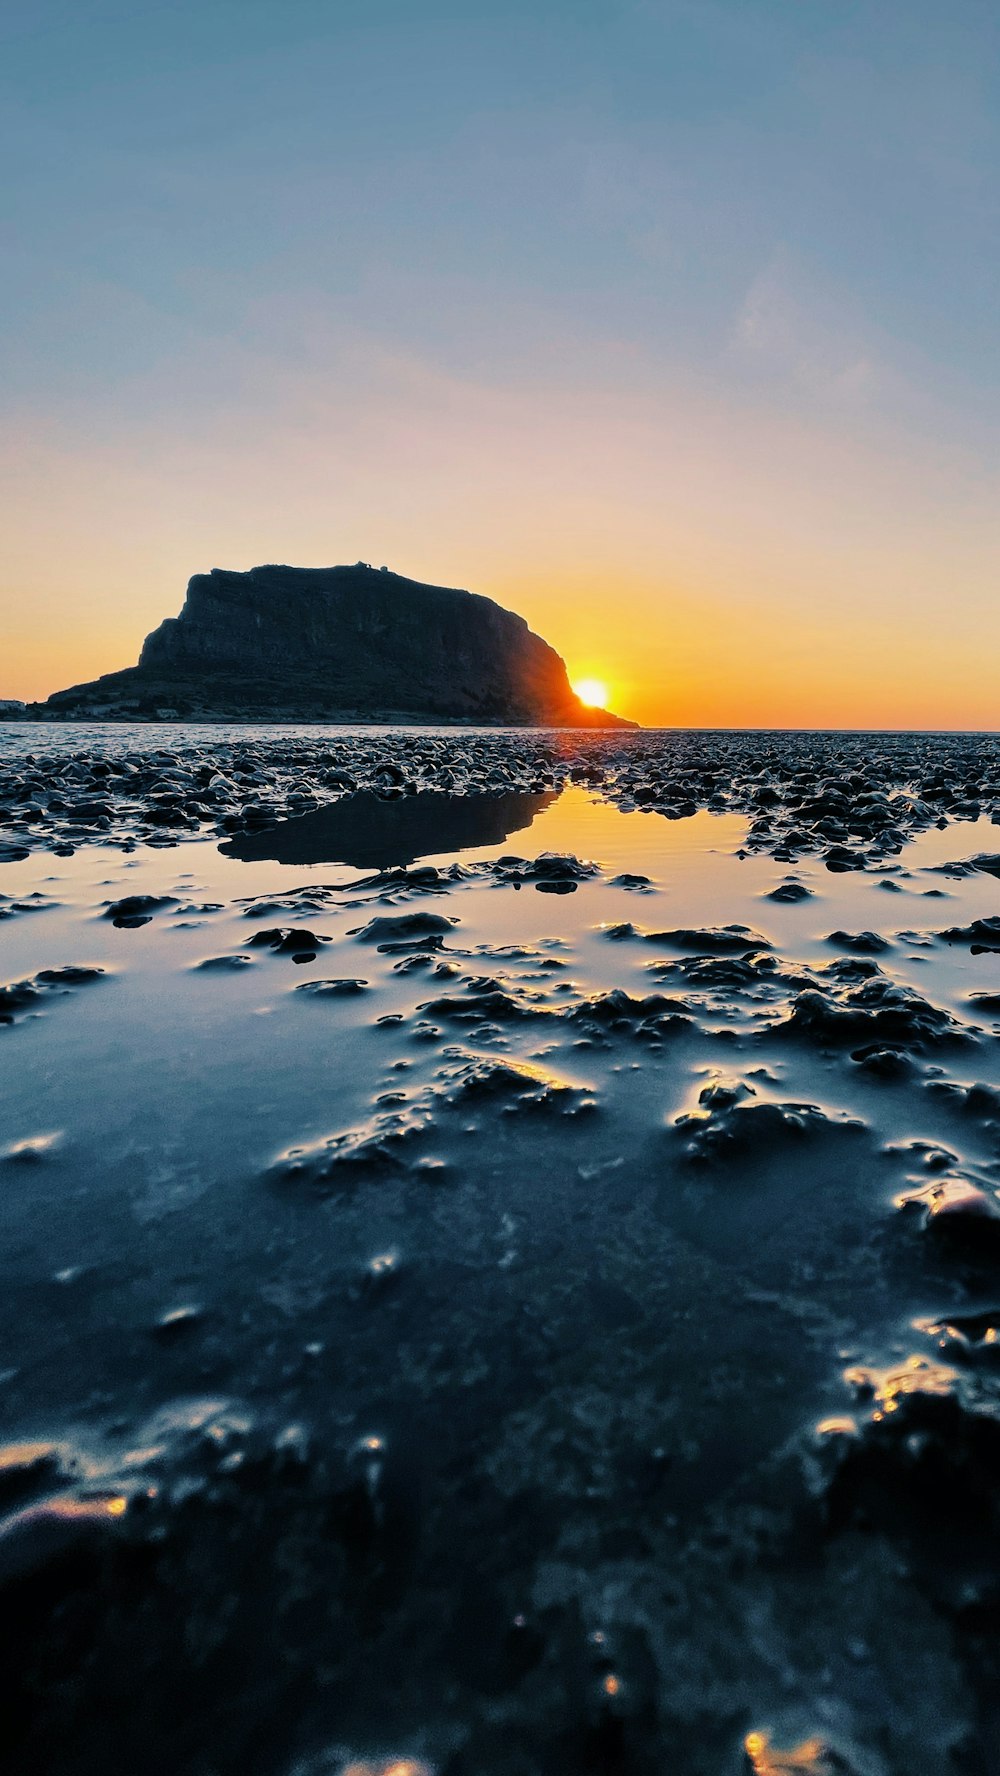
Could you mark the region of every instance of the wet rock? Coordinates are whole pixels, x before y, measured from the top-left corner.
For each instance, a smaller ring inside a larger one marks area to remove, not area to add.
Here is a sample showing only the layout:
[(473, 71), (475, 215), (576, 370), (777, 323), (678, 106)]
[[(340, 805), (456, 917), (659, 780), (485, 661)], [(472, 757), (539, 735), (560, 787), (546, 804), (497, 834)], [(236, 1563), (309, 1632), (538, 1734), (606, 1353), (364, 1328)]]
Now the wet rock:
[(54, 909), (59, 904), (37, 891), (20, 898), (14, 898), (0, 894), (0, 920), (11, 919), (34, 912)]
[(376, 782), (382, 781), (401, 786), (406, 780), (406, 775), (400, 765), (390, 760), (385, 760), (375, 765), (374, 774)]
[(126, 896), (108, 905), (104, 914), (119, 929), (132, 929), (149, 922), (155, 913), (177, 904), (175, 897), (138, 894)]
[(302, 1182), (320, 1190), (344, 1187), (356, 1182), (415, 1169), (417, 1145), (434, 1127), (431, 1112), (427, 1106), (418, 1105), (374, 1115), (368, 1124), (341, 1132), (308, 1145), (291, 1147), (279, 1157), (272, 1171), (275, 1177), (285, 1182)]
[(255, 959), (250, 955), (243, 953), (231, 953), (207, 958), (192, 966), (199, 971), (239, 972), (255, 965)]
[(636, 1030), (641, 1033), (662, 1035), (683, 1030), (693, 1022), (687, 1002), (656, 994), (637, 998), (621, 989), (613, 989), (608, 992), (592, 995), (570, 1010), (567, 1015), (572, 1022), (604, 1031)]
[(76, 1477), (77, 1465), (66, 1446), (40, 1440), (0, 1445), (0, 1511), (7, 1512), (41, 1493), (52, 1492), (66, 1486)]
[(13, 1142), (0, 1150), (0, 1161), (21, 1165), (36, 1165), (44, 1161), (57, 1151), (63, 1140), (61, 1133), (49, 1133), (21, 1139)]
[(987, 1184), (957, 1172), (940, 1176), (924, 1188), (903, 1193), (897, 1199), (897, 1206), (911, 1218), (917, 1218), (924, 1231), (936, 1241), (972, 1258), (996, 1259), (1000, 1254), (1000, 1198)]
[(515, 856), (506, 856), (485, 867), (497, 880), (518, 888), (524, 884), (532, 885), (540, 892), (555, 894), (567, 894), (575, 891), (578, 885), (599, 875), (599, 866), (579, 859), (571, 854), (543, 853), (530, 862)]
[(748, 952), (744, 955), (724, 956), (699, 956), (657, 961), (649, 965), (649, 972), (660, 980), (679, 980), (694, 990), (714, 995), (738, 993), (753, 997), (772, 997), (778, 994), (785, 996), (790, 989), (802, 987), (810, 983), (810, 977), (782, 970), (777, 959), (770, 953)]
[(457, 918), (424, 911), (410, 913), (377, 915), (364, 926), (356, 929), (351, 933), (360, 941), (374, 943), (381, 947), (430, 940), (440, 943), (458, 922)]
[(690, 1160), (707, 1163), (733, 1156), (772, 1151), (777, 1147), (836, 1132), (861, 1133), (865, 1124), (844, 1115), (831, 1116), (815, 1104), (772, 1102), (758, 1099), (754, 1090), (744, 1082), (712, 1083), (699, 1094), (699, 1108), (675, 1118), (674, 1127), (683, 1139), (685, 1156)]
[(712, 1080), (700, 1090), (698, 1098), (700, 1114), (707, 1115), (727, 1111), (738, 1104), (748, 1101), (756, 1096), (755, 1088), (744, 1080), (719, 1078)]
[(549, 1015), (545, 1009), (521, 998), (498, 981), (487, 978), (465, 980), (462, 995), (444, 995), (420, 1004), (417, 1009), (427, 1016), (448, 1021), (483, 1022), (502, 1024)]
[(204, 1319), (204, 1310), (201, 1306), (193, 1304), (184, 1304), (167, 1311), (158, 1319), (152, 1329), (153, 1335), (161, 1342), (166, 1343), (173, 1342), (198, 1327)]
[(596, 1107), (591, 1088), (576, 1086), (537, 1065), (489, 1056), (473, 1056), (450, 1075), (444, 1090), (445, 1100), (452, 1106), (482, 1102), (499, 1104), (506, 1112), (525, 1111), (573, 1115)]
[(969, 861), (974, 869), (1000, 878), (1000, 854), (986, 853), (979, 853), (972, 857)]
[(825, 854), (823, 860), (828, 871), (835, 873), (842, 873), (847, 871), (864, 869), (865, 865), (865, 858), (859, 853), (854, 851), (843, 845), (836, 844), (829, 847)]
[(797, 879), (788, 879), (767, 893), (766, 898), (782, 903), (794, 904), (812, 897), (812, 892), (807, 886)]
[(857, 1366), (846, 1371), (845, 1380), (858, 1402), (854, 1416), (833, 1423), (823, 1449), (826, 1505), (831, 1526), (840, 1529), (852, 1524), (877, 1527), (889, 1536), (906, 1539), (920, 1563), (926, 1582), (954, 1604), (961, 1592), (970, 1560), (976, 1562), (976, 1538), (993, 1530), (999, 1519), (994, 1473), (1000, 1456), (1000, 1414), (993, 1379), (971, 1374), (917, 1352), (886, 1368)]
[(981, 1012), (995, 1015), (1000, 1014), (1000, 992), (986, 991), (978, 991), (970, 994), (967, 1002)]
[(365, 1266), (361, 1275), (360, 1284), (362, 1294), (369, 1298), (380, 1298), (398, 1283), (401, 1272), (401, 1261), (398, 1253), (394, 1249), (374, 1254)]
[(848, 956), (836, 958), (815, 972), (824, 986), (832, 981), (838, 986), (855, 985), (882, 977), (882, 969), (873, 961), (862, 958)]
[(693, 929), (684, 928), (664, 931), (642, 933), (646, 941), (707, 956), (736, 955), (750, 951), (766, 951), (772, 947), (768, 939), (741, 924), (717, 928)]
[(328, 909), (333, 899), (329, 891), (319, 888), (304, 888), (280, 897), (253, 898), (249, 902), (241, 901), (235, 903), (244, 907), (244, 917), (249, 919), (272, 918), (282, 915), (294, 915), (299, 918), (304, 914), (320, 913)]
[(315, 934), (305, 928), (287, 927), (277, 927), (257, 931), (248, 940), (252, 946), (266, 948), (273, 954), (288, 955), (296, 962), (314, 960), (321, 946), (333, 941), (329, 935)]
[(900, 1145), (890, 1145), (884, 1150), (888, 1158), (901, 1158), (909, 1165), (913, 1173), (939, 1174), (951, 1170), (959, 1164), (957, 1154), (935, 1142), (917, 1139)]
[(1000, 1366), (1000, 1308), (989, 1308), (972, 1312), (951, 1312), (939, 1319), (926, 1317), (915, 1322), (917, 1328), (935, 1341), (940, 1352), (953, 1362), (988, 1362), (994, 1368)]
[(950, 944), (958, 944), (968, 946), (973, 954), (1000, 952), (1000, 916), (974, 919), (969, 925), (948, 928), (937, 934), (941, 940)]
[(946, 1011), (931, 1004), (913, 989), (898, 984), (877, 972), (855, 983), (842, 979), (824, 990), (817, 987), (800, 992), (793, 1001), (789, 1018), (772, 1026), (773, 1033), (803, 1039), (820, 1046), (862, 1047), (874, 1044), (911, 1051), (971, 1039), (971, 1034)]
[(898, 1082), (913, 1076), (917, 1072), (916, 1063), (904, 1048), (893, 1047), (883, 1043), (875, 1042), (853, 1050), (850, 1058), (860, 1069), (875, 1078)]
[(365, 979), (354, 977), (341, 977), (306, 981), (297, 985), (294, 991), (320, 998), (335, 997), (350, 997), (357, 996), (369, 990), (370, 983)]
[(946, 1103), (949, 1108), (975, 1121), (992, 1134), (1000, 1133), (1000, 1089), (981, 1082), (976, 1082), (966, 1086), (958, 1082), (940, 1079), (931, 1079), (927, 1085), (928, 1092)]
[(0, 987), (0, 1025), (9, 1025), (15, 1022), (18, 1014), (42, 1008), (48, 996), (64, 994), (73, 988), (103, 978), (104, 970), (98, 967), (67, 965), (60, 968), (42, 969), (32, 978)]
[(553, 881), (557, 880), (581, 882), (599, 875), (599, 867), (594, 863), (582, 860), (571, 854), (545, 852), (521, 867), (521, 873), (525, 879), (537, 882), (543, 880)]
[(884, 953), (892, 948), (891, 942), (877, 933), (869, 930), (853, 933), (837, 930), (828, 935), (826, 941), (857, 955), (874, 955)]
[(0, 1586), (44, 1572), (69, 1556), (89, 1552), (95, 1545), (115, 1532), (128, 1510), (129, 1497), (125, 1492), (95, 1491), (78, 1493), (65, 1493), (24, 1507), (15, 1513), (0, 1520)]

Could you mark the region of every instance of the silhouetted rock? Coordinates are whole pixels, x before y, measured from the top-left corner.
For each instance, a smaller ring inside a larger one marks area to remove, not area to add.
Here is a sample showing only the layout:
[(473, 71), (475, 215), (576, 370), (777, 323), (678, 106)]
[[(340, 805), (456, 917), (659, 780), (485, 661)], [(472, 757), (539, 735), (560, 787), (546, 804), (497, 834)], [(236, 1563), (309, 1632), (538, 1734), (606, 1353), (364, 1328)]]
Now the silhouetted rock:
[(635, 725), (582, 704), (571, 690), (563, 660), (516, 615), (484, 597), (461, 590), (427, 585), (361, 564), (320, 569), (264, 565), (243, 573), (218, 569), (191, 578), (180, 616), (166, 619), (145, 641), (137, 666), (57, 693), (33, 710), (49, 715), (149, 718), (422, 719), (588, 727)]

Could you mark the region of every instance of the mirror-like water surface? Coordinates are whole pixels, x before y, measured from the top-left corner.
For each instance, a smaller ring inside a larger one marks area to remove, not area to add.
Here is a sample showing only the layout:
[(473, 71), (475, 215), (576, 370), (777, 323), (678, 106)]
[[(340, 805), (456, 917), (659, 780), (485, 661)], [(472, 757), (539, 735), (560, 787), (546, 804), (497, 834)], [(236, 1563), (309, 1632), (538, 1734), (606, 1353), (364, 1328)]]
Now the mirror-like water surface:
[(223, 847), (225, 853), (245, 861), (272, 859), (283, 864), (346, 863), (356, 868), (380, 869), (407, 865), (432, 855), (445, 855), (502, 842), (531, 825), (536, 816), (556, 799), (555, 792), (452, 795), (446, 792), (388, 799), (374, 791), (358, 791), (317, 812), (282, 821), (265, 832), (243, 834)]

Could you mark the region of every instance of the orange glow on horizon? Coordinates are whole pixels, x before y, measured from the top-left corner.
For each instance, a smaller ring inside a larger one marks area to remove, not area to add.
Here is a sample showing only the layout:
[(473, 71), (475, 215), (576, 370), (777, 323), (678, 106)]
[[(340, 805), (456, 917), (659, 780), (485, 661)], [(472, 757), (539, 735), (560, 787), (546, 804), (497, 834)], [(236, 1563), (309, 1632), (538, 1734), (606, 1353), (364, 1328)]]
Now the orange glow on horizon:
[[(316, 566), (368, 558), (429, 584), (466, 587), (521, 615), (570, 665), (588, 700), (648, 727), (997, 730), (1000, 708), (992, 664), (1000, 638), (993, 500), (967, 463), (941, 463), (937, 450), (906, 439), (858, 439), (842, 414), (819, 421), (716, 401), (683, 386), (657, 385), (665, 401), (623, 383), (500, 390), (366, 352), (352, 340), (351, 377), (329, 391), (345, 412), (345, 443), (333, 453), (326, 425), (296, 389), (272, 392), (262, 406), (211, 416), (202, 437), (140, 423), (97, 451), (89, 431), (66, 418), (9, 439), (20, 491), (0, 581), (0, 696), (31, 700), (136, 663), (144, 636), (181, 608), (188, 576), (221, 565), (240, 571), (269, 560)], [(941, 586), (962, 587), (962, 617), (947, 621)], [(339, 520), (329, 519), (330, 475), (337, 476)], [(411, 441), (417, 426), (426, 448), (415, 460)]]
[[(252, 377), (227, 400), (176, 407), (175, 376), (137, 385), (96, 438), (93, 417), (37, 400), (0, 433), (0, 448), (15, 495), (0, 580), (0, 697), (34, 699), (135, 663), (145, 635), (180, 610), (188, 577), (218, 564), (239, 571), (270, 560), (312, 566), (371, 559), (429, 584), (468, 588), (517, 613), (580, 674), (600, 681), (618, 714), (650, 727), (988, 729), (1000, 727), (994, 660), (1000, 641), (994, 487), (978, 453), (839, 403), (818, 409), (708, 386), (653, 356), (581, 352), (558, 375), (494, 380), (453, 371), (430, 355), (395, 354), (373, 337), (320, 331), (324, 354), (299, 377)], [(276, 316), (280, 355), (298, 309)]]
[[(792, 619), (774, 598), (759, 597), (742, 606), (713, 586), (637, 571), (619, 577), (613, 593), (621, 621), (608, 622), (609, 577), (580, 569), (539, 578), (520, 569), (491, 573), (485, 560), (462, 572), (457, 562), (384, 551), (400, 570), (435, 583), (462, 583), (517, 612), (567, 660), (597, 660), (604, 669), (600, 681), (570, 674), (577, 695), (649, 727), (692, 728), (920, 729), (997, 730), (1000, 708), (992, 680), (969, 664), (967, 639), (961, 624), (946, 633), (901, 625), (872, 605), (862, 649), (852, 626), (818, 628), (814, 613), (803, 609)], [(142, 599), (112, 598), (100, 556), (73, 580), (72, 612), (65, 610), (67, 573), (51, 565), (7, 623), (0, 617), (0, 697), (36, 698), (136, 662), (144, 636), (164, 618), (180, 611), (188, 573), (217, 559), (242, 569), (274, 552), (261, 544), (240, 557), (223, 543), (193, 551), (181, 548), (146, 579), (137, 557), (134, 579), (142, 584)], [(323, 560), (319, 547), (301, 554)]]

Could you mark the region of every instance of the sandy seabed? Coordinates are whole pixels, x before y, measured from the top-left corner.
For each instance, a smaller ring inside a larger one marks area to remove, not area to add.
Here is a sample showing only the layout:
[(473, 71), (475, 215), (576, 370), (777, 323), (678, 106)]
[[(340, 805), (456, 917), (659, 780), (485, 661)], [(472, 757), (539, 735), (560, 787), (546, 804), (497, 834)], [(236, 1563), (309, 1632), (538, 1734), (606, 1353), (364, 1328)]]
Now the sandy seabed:
[(528, 733), (23, 725), (0, 727), (0, 1162), (5, 1234), (0, 1307), (0, 1561), (4, 1766), (16, 1776), (646, 1776), (998, 1776), (1000, 1737), (1000, 744), (993, 736)]

